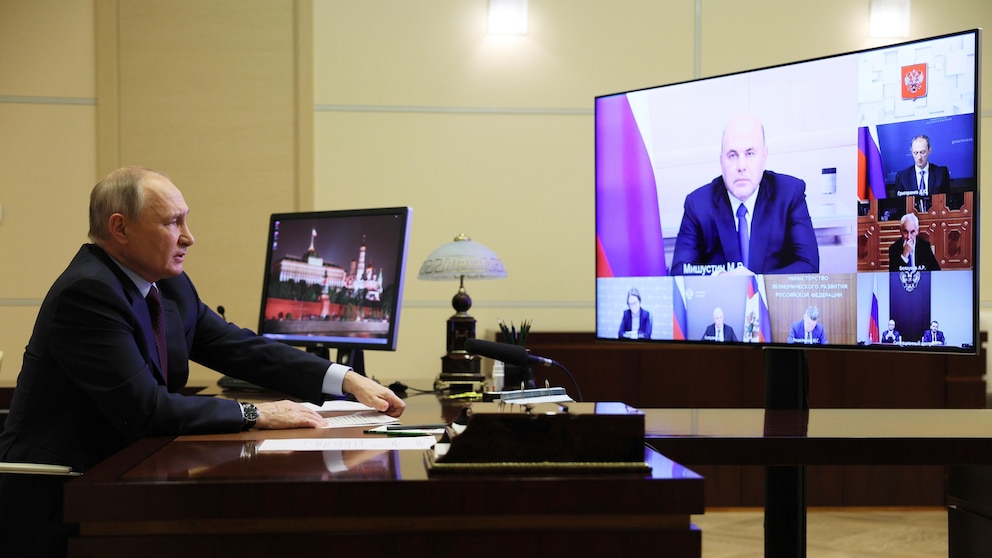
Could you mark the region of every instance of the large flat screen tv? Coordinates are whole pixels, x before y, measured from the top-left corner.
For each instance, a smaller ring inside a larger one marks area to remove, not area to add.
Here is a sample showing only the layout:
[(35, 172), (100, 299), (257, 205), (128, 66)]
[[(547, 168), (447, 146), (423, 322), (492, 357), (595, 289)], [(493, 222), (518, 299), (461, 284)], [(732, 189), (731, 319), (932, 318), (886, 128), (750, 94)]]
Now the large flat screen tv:
[(978, 217), (980, 29), (969, 31), (772, 67), (600, 96), (595, 99), (596, 182), (596, 334), (600, 340), (741, 344), (974, 353), (978, 326)]
[(337, 361), (347, 364), (364, 374), (363, 349), (396, 351), (412, 209), (405, 207), (286, 213), (273, 214), (270, 219), (266, 248), (266, 260), (258, 332), (268, 338), (307, 349), (329, 359), (331, 349), (337, 349)]

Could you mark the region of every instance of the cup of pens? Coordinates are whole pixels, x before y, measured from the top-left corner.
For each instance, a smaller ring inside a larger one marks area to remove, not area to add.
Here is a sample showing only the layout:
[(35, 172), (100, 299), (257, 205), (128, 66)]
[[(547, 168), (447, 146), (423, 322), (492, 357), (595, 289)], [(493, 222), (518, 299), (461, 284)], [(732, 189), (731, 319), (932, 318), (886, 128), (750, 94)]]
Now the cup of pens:
[[(529, 363), (495, 362), (493, 378), (495, 391), (501, 391), (535, 388), (534, 376)], [(519, 328), (511, 321), (509, 326), (499, 319), (498, 323), (501, 332), (502, 342), (525, 347), (526, 339), (531, 327), (530, 319), (521, 322)], [(497, 370), (502, 368), (502, 383), (497, 376)]]

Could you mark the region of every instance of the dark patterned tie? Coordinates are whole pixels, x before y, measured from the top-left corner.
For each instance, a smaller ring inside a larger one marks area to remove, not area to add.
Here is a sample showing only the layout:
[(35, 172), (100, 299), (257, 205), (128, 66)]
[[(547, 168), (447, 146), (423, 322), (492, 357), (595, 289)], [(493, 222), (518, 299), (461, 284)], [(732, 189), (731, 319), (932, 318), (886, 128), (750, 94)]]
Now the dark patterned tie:
[(749, 268), (749, 237), (746, 217), (747, 213), (747, 209), (743, 203), (738, 206), (736, 213), (738, 224), (738, 237), (741, 256), (741, 260), (744, 266)]
[(153, 332), (163, 378), (167, 383), (167, 372), (168, 368), (167, 357), (167, 346), (166, 339), (165, 322), (161, 299), (157, 288), (153, 283), (146, 298), (153, 327)]

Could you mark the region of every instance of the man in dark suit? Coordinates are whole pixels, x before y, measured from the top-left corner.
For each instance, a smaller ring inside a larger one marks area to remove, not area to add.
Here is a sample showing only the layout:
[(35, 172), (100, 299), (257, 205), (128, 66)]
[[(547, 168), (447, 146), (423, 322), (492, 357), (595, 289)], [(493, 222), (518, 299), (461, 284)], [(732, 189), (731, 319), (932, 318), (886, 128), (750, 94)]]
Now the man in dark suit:
[(737, 342), (738, 340), (732, 327), (724, 323), (724, 312), (721, 307), (716, 307), (712, 313), (713, 323), (708, 326), (705, 331), (702, 340), (721, 342)]
[[(253, 427), (274, 429), (321, 426), (325, 420), (310, 408), (288, 400), (253, 404), (224, 399), (180, 394), (188, 378), (190, 359), (225, 374), (315, 403), (323, 402), (325, 395), (353, 394), (360, 402), (397, 417), (406, 405), (387, 388), (342, 366), (258, 336), (225, 321), (202, 302), (182, 266), (194, 239), (185, 221), (189, 210), (179, 190), (163, 174), (137, 166), (116, 170), (93, 187), (90, 203), (90, 243), (83, 246), (46, 295), (28, 344), (0, 444), (0, 461), (63, 465), (81, 473), (145, 436), (235, 432)], [(7, 556), (64, 556), (71, 529), (62, 524), (63, 477), (2, 474), (0, 478), (0, 550)]]
[(632, 288), (628, 291), (627, 300), (628, 309), (624, 311), (618, 333), (618, 338), (639, 339), (651, 339), (653, 323), (650, 312), (641, 307), (641, 297), (637, 288)]
[(896, 173), (896, 188), (898, 196), (914, 195), (918, 197), (917, 206), (918, 211), (925, 212), (930, 209), (930, 196), (934, 194), (947, 193), (950, 186), (949, 172), (947, 167), (934, 164), (929, 162), (929, 156), (931, 152), (931, 144), (927, 135), (918, 135), (911, 141), (911, 151), (915, 164)]
[(819, 271), (818, 246), (805, 199), (805, 182), (794, 177), (765, 170), (767, 155), (763, 125), (753, 116), (744, 116), (731, 121), (724, 131), (720, 156), (722, 175), (691, 193), (685, 198), (683, 218), (676, 241), (671, 272), (677, 275), (708, 275), (728, 272), (738, 274), (799, 273)]
[(929, 329), (925, 331), (922, 339), (922, 343), (936, 345), (945, 345), (945, 337), (942, 331), (939, 330), (939, 323), (935, 320), (931, 321)]
[(908, 212), (900, 221), (900, 228), (901, 238), (893, 242), (888, 249), (889, 257), (889, 272), (897, 272), (906, 270), (913, 271), (940, 271), (940, 266), (933, 252), (931, 244), (924, 238), (919, 238), (919, 221), (916, 215)]
[(890, 319), (886, 330), (882, 332), (880, 341), (883, 343), (897, 343), (901, 341), (901, 336), (899, 331), (895, 329), (896, 324), (894, 320)]
[(816, 306), (809, 306), (804, 313), (803, 319), (792, 324), (788, 341), (788, 343), (805, 344), (826, 344), (827, 340), (824, 327), (818, 323), (819, 311)]

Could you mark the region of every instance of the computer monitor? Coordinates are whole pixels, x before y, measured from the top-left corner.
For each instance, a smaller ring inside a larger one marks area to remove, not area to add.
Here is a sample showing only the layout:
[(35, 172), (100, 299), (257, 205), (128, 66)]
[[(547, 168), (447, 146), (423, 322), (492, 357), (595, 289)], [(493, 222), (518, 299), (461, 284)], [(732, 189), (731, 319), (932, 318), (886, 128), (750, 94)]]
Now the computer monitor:
[(337, 360), (364, 374), (363, 349), (396, 351), (412, 212), (410, 207), (300, 212), (273, 214), (270, 218), (258, 331), (264, 337), (306, 349), (325, 358), (330, 358), (330, 349), (337, 349)]
[(600, 96), (595, 99), (596, 183), (596, 335), (602, 341), (676, 343), (734, 343), (740, 346), (830, 348), (975, 353), (978, 337), (979, 169), (980, 29), (726, 75)]

